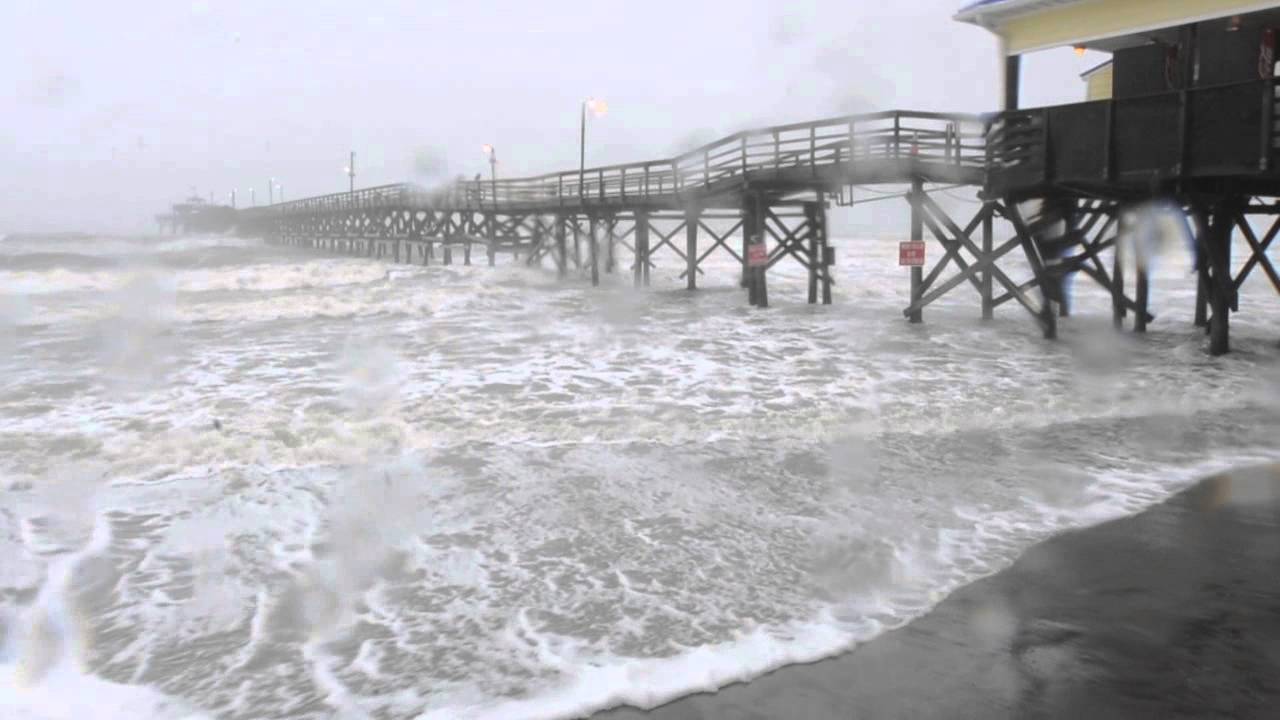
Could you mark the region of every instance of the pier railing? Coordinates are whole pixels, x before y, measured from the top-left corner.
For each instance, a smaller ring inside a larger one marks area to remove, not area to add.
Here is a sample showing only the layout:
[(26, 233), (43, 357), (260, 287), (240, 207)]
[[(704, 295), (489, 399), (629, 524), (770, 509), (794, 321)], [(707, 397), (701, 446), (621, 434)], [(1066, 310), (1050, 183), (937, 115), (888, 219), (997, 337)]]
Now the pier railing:
[(1279, 142), (1277, 79), (1264, 79), (1141, 96), (997, 113), (985, 116), (898, 111), (853, 115), (738, 132), (672, 158), (567, 171), (530, 177), (462, 180), (429, 189), (411, 184), (395, 184), (327, 195), (241, 211), (248, 220), (275, 214), (304, 214), (380, 208), (417, 208), (434, 211), (559, 211), (608, 206), (631, 208), (674, 208), (727, 198), (747, 188), (830, 189), (849, 184), (907, 181), (914, 174), (984, 185), (990, 194), (1030, 193), (1047, 184), (1140, 184), (1184, 178), (1275, 175)]
[(1008, 112), (995, 116), (987, 141), (989, 181), (996, 192), (1019, 188), (1034, 188), (1045, 183), (1139, 183), (1152, 180), (1256, 175), (1274, 171), (1277, 146), (1277, 80), (1265, 79), (1146, 95)]
[(673, 158), (568, 171), (524, 178), (461, 180), (433, 190), (410, 184), (394, 184), (292, 201), (246, 211), (252, 214), (295, 214), (389, 207), (471, 210), (577, 207), (610, 204), (625, 205), (664, 204), (741, 188), (748, 182), (790, 181), (835, 184), (856, 181), (859, 168), (888, 162), (921, 163), (980, 171), (987, 159), (984, 120), (978, 116), (896, 111), (838, 117), (739, 132)]

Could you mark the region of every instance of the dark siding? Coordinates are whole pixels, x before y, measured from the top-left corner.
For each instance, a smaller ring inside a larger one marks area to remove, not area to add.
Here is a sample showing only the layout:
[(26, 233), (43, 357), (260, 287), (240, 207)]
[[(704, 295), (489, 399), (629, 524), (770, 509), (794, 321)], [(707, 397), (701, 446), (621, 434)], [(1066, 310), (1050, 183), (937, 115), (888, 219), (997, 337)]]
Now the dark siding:
[(1169, 89), (1166, 78), (1166, 46), (1154, 44), (1118, 50), (1114, 54), (1114, 69), (1113, 92), (1115, 98), (1122, 98), (1164, 92)]

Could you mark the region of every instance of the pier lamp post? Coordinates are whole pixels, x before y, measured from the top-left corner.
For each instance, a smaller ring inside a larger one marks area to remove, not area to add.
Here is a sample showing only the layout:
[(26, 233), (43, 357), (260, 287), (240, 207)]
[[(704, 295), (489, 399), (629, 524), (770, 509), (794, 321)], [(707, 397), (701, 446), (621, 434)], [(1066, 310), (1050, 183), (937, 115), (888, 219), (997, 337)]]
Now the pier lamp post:
[(249, 188), (251, 199), (251, 206), (256, 207), (256, 195), (255, 190), (252, 186), (251, 188)]
[(354, 191), (355, 163), (355, 152), (351, 151), (348, 165), (344, 168), (344, 172), (349, 176), (349, 191), (353, 193)]
[(491, 174), (492, 202), (496, 205), (497, 199), (496, 176), (496, 151), (493, 145), (488, 144), (484, 144), (481, 149), (488, 157), (488, 161), (490, 166)]
[(579, 191), (580, 199), (584, 197), (585, 155), (585, 131), (588, 111), (597, 118), (607, 114), (607, 104), (602, 100), (594, 98), (587, 98), (581, 103), (580, 126), (580, 158)]

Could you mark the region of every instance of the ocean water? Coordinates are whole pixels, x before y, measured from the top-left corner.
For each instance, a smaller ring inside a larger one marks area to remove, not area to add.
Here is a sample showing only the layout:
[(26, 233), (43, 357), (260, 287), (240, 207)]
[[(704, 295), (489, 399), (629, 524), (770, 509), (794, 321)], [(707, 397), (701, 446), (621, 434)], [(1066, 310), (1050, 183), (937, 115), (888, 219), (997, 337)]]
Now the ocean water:
[(1210, 358), (1190, 318), (1194, 288), (1184, 250), (1165, 247), (1152, 286), (1157, 320), (1144, 338), (1111, 331), (1108, 297), (1081, 281), (1060, 341), (1048, 342), (1013, 302), (982, 323), (975, 294), (961, 287), (912, 327), (901, 318), (908, 284), (892, 239), (841, 239), (834, 306), (804, 305), (804, 276), (785, 266), (771, 277), (770, 310), (749, 309), (729, 257), (713, 258), (697, 293), (683, 291), (678, 259), (660, 255), (652, 289), (632, 291), (628, 275), (606, 276), (603, 288), (499, 258), (499, 266), (406, 266), (220, 237), (140, 242), (104, 239), (47, 243), (0, 240), (0, 714), (7, 718), (571, 718), (624, 702), (644, 707), (841, 651), (925, 612), (951, 589), (1008, 565), (1025, 547), (1053, 533), (1142, 509), (1217, 467), (1280, 457), (1280, 302), (1260, 274), (1244, 287), (1229, 357)]

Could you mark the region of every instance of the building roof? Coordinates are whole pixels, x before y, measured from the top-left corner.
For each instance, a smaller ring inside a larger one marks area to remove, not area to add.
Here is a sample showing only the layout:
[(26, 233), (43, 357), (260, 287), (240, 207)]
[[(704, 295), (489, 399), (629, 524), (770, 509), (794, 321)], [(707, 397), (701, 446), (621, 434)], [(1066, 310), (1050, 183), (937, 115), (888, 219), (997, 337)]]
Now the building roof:
[(1085, 0), (979, 0), (962, 8), (955, 16), (956, 20), (975, 24), (989, 28), (993, 28), (1003, 22), (1020, 15), (1025, 15), (1056, 6), (1078, 3)]
[(1248, 14), (1280, 7), (1280, 0), (980, 0), (962, 7), (954, 19), (986, 28), (1001, 37), (1005, 53), (1017, 54), (1055, 47), (1078, 45), (1109, 51), (1149, 41), (1151, 34), (1184, 25), (1239, 14)]

